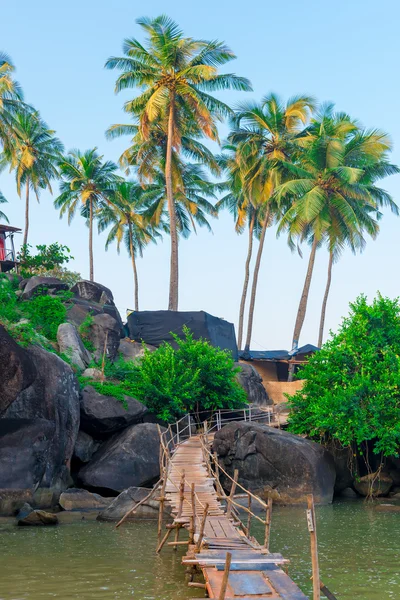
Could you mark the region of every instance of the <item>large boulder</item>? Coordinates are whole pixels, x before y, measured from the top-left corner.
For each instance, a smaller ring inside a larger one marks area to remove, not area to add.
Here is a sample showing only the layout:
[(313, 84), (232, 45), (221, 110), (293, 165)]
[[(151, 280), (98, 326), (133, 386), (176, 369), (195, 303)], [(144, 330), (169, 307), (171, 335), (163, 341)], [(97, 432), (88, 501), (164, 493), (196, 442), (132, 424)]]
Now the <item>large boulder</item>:
[(130, 340), (129, 337), (121, 340), (119, 345), (118, 352), (126, 361), (130, 361), (139, 359), (143, 357), (145, 350), (145, 348), (151, 352), (155, 351), (157, 348), (148, 344), (144, 344)]
[(137, 400), (128, 396), (124, 396), (125, 406), (116, 398), (98, 393), (92, 386), (88, 385), (82, 390), (80, 402), (81, 410), (81, 427), (85, 432), (95, 436), (102, 436), (109, 435), (127, 427), (132, 424), (139, 422), (147, 411), (147, 408)]
[(248, 363), (235, 363), (235, 365), (241, 369), (237, 376), (238, 381), (245, 391), (246, 392), (248, 403), (261, 406), (273, 404), (264, 388), (262, 379), (260, 375), (254, 367), (254, 366)]
[(80, 462), (85, 463), (89, 462), (95, 452), (96, 452), (100, 445), (100, 442), (96, 441), (88, 434), (84, 431), (80, 430), (77, 437), (74, 450), (74, 457), (78, 459)]
[[(149, 493), (149, 489), (138, 487), (130, 487), (114, 498), (110, 505), (98, 515), (97, 519), (101, 521), (118, 521), (122, 518), (135, 506), (140, 502), (144, 500)], [(137, 510), (127, 518), (127, 520), (144, 519), (154, 519), (158, 518), (159, 510), (159, 502), (152, 497), (139, 506)]]
[(121, 336), (123, 329), (123, 325), (121, 317), (118, 310), (115, 305), (113, 295), (110, 289), (98, 283), (86, 280), (83, 280), (76, 283), (71, 289), (74, 294), (76, 302), (80, 303), (81, 310), (86, 302), (88, 307), (92, 307), (90, 311), (92, 315), (98, 314), (97, 310), (110, 315), (116, 320), (120, 328)]
[[(232, 476), (235, 469), (239, 469), (239, 483), (257, 494), (263, 499), (270, 497), (277, 503), (286, 504), (306, 503), (308, 494), (313, 494), (316, 503), (325, 504), (332, 502), (336, 474), (332, 457), (321, 445), (272, 427), (246, 422), (236, 422), (227, 425), (215, 434), (213, 448), (226, 471)], [(229, 481), (223, 481), (229, 491), (231, 485)]]
[(101, 361), (104, 354), (111, 362), (117, 357), (120, 340), (120, 328), (118, 323), (111, 315), (104, 313), (93, 316), (93, 321), (89, 326), (87, 332), (87, 338), (94, 348), (94, 357), (96, 361)]
[(37, 373), (36, 368), (30, 357), (28, 352), (16, 343), (14, 339), (10, 336), (2, 325), (0, 325), (0, 415), (15, 401), (19, 393), (32, 384), (36, 377)]
[(20, 526), (39, 526), (58, 525), (58, 519), (56, 515), (42, 510), (35, 510), (28, 504), (24, 504), (21, 509), (17, 515), (17, 524)]
[(393, 484), (393, 479), (387, 474), (382, 472), (380, 473), (374, 473), (364, 476), (357, 480), (355, 480), (353, 485), (356, 491), (361, 495), (365, 497), (372, 497), (383, 496), (388, 494)]
[(76, 328), (71, 323), (67, 322), (68, 323), (63, 323), (58, 327), (57, 336), (57, 340), (60, 352), (66, 355), (70, 360), (72, 364), (77, 366), (79, 369), (84, 370), (91, 361), (91, 357), (90, 354), (84, 346)]
[(85, 488), (92, 489), (110, 490), (120, 492), (131, 486), (140, 487), (145, 487), (155, 482), (159, 477), (159, 450), (160, 442), (156, 424), (145, 423), (131, 426), (120, 433), (115, 434), (111, 439), (104, 443), (94, 455), (91, 461), (79, 471), (79, 478)]
[(21, 297), (23, 300), (27, 300), (31, 298), (35, 295), (42, 294), (46, 294), (50, 291), (54, 292), (57, 291), (64, 291), (69, 289), (68, 284), (55, 277), (34, 276), (27, 280), (23, 288), (23, 292)]
[(99, 510), (106, 509), (115, 498), (106, 498), (97, 494), (89, 492), (89, 491), (77, 488), (71, 488), (60, 494), (59, 503), (62, 508), (67, 511)]
[[(4, 414), (3, 420), (20, 420), (19, 428), (30, 425), (23, 442), (22, 435), (18, 444), (13, 441), (14, 455), (14, 474), (11, 478), (1, 464), (0, 469), (0, 488), (30, 487), (32, 481), (35, 486), (52, 489), (55, 493), (65, 488), (69, 482), (69, 467), (79, 428), (80, 417), (79, 384), (70, 366), (53, 353), (48, 352), (36, 345), (28, 349), (28, 354), (36, 373), (36, 377), (30, 385), (20, 393)], [(44, 444), (50, 438), (50, 442), (44, 453), (45, 458), (44, 471), (38, 480), (37, 469), (41, 470), (43, 465), (38, 465), (35, 459), (28, 469), (25, 457), (18, 450), (20, 444), (32, 445), (32, 453), (38, 441)], [(23, 472), (25, 481), (15, 486), (16, 477)], [(38, 426), (45, 428), (42, 436), (37, 428), (36, 420), (40, 420)], [(0, 421), (1, 426), (7, 429), (7, 423)]]

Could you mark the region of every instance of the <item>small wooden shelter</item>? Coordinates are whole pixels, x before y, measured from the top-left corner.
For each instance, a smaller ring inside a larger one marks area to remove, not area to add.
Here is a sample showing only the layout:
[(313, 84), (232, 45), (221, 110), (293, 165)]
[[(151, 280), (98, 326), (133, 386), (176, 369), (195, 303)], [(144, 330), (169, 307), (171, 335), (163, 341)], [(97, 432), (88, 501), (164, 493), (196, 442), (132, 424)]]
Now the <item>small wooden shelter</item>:
[(17, 267), (18, 263), (15, 250), (14, 243), (14, 234), (21, 232), (21, 229), (14, 227), (8, 225), (0, 224), (0, 273), (4, 273), (8, 272)]

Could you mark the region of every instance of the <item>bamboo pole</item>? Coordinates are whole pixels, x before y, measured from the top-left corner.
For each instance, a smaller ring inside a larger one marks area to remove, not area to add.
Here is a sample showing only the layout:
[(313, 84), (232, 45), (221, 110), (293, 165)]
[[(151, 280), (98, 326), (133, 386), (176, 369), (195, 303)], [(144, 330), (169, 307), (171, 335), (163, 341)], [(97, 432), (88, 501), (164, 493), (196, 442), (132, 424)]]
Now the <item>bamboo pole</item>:
[(166, 467), (164, 468), (163, 477), (163, 483), (161, 491), (161, 496), (159, 500), (159, 504), (158, 527), (158, 545), (159, 545), (161, 541), (162, 529), (163, 517), (165, 498), (165, 490), (167, 482), (167, 478)]
[(154, 493), (158, 488), (161, 482), (160, 480), (153, 488), (149, 494), (139, 502), (122, 517), (122, 519), (116, 524), (116, 528), (117, 528), (132, 514), (143, 504), (148, 500), (149, 500)]
[(231, 488), (230, 494), (227, 501), (227, 517), (230, 518), (231, 516), (232, 509), (233, 497), (235, 493), (238, 477), (239, 473), (238, 469), (235, 469), (234, 474), (233, 480)]
[(196, 497), (195, 488), (195, 483), (191, 483), (191, 496), (192, 514), (190, 522), (190, 532), (189, 530), (190, 538), (190, 543), (193, 544), (194, 542), (194, 538), (196, 531), (196, 500), (195, 495)]
[(207, 503), (206, 502), (204, 512), (200, 526), (199, 535), (196, 546), (196, 553), (199, 553), (201, 548), (202, 540), (204, 535), (204, 531), (207, 517), (208, 516), (209, 504)]
[(265, 536), (264, 547), (267, 551), (269, 551), (269, 547), (270, 533), (271, 528), (272, 508), (272, 498), (268, 498), (268, 506), (266, 510)]
[(175, 527), (170, 527), (172, 528), (168, 528), (166, 533), (160, 544), (158, 546), (156, 550), (157, 555), (160, 552), (167, 540), (172, 531)]
[(230, 552), (227, 552), (226, 557), (225, 568), (218, 600), (225, 600), (226, 596), (226, 592), (228, 584), (228, 581), (231, 563), (232, 555)]
[[(179, 519), (182, 515), (183, 505), (185, 498), (184, 492), (185, 488), (185, 470), (183, 469), (181, 473), (181, 478), (179, 492), (179, 505), (177, 517)], [(177, 548), (180, 530), (181, 528), (181, 524), (177, 523), (176, 531), (175, 532), (174, 549), (176, 552)]]
[(322, 580), (320, 583), (320, 588), (321, 590), (328, 600), (337, 600), (336, 596), (322, 583)]
[(320, 580), (318, 558), (317, 536), (316, 529), (315, 511), (313, 495), (307, 495), (307, 517), (308, 527), (310, 534), (311, 553), (312, 565), (313, 594), (313, 600), (320, 600)]
[(252, 499), (250, 495), (248, 495), (248, 515), (246, 531), (246, 535), (248, 538), (250, 534), (251, 524), (252, 512), (251, 514)]

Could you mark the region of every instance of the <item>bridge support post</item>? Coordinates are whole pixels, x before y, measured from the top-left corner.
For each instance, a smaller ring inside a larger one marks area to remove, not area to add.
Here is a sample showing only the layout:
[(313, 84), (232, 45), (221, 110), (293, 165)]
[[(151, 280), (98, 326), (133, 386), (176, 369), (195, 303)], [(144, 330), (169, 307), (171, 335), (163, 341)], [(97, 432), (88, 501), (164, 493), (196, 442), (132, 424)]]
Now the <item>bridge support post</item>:
[(316, 528), (315, 511), (313, 495), (308, 495), (307, 500), (307, 517), (308, 527), (310, 534), (312, 569), (313, 591), (313, 600), (320, 600), (321, 596), (320, 594), (321, 586), (320, 582), (319, 565), (318, 557), (317, 538)]

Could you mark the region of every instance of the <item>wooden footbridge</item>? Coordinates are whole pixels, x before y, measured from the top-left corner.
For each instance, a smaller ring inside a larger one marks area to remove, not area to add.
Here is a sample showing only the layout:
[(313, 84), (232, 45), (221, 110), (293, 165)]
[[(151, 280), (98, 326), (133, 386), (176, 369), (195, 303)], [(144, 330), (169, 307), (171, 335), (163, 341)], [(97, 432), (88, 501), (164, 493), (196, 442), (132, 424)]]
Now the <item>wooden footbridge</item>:
[[(213, 434), (206, 422), (202, 433), (194, 432), (190, 415), (166, 431), (160, 432), (160, 466), (162, 477), (147, 497), (138, 504), (143, 503), (158, 490), (160, 503), (157, 554), (166, 545), (175, 549), (183, 546), (188, 550), (182, 560), (190, 588), (202, 588), (209, 598), (220, 600), (308, 600), (287, 574), (288, 562), (282, 555), (269, 552), (272, 501), (265, 502), (238, 483), (238, 471), (232, 477), (219, 465), (216, 456), (212, 454), (210, 444)], [(264, 544), (260, 545), (250, 532), (252, 519), (262, 523), (265, 532)], [(320, 598), (319, 591), (324, 585), (314, 579), (318, 572), (317, 555), (315, 551), (313, 558), (314, 586), (314, 600)], [(167, 505), (173, 521), (166, 525), (166, 532), (163, 536), (163, 513)], [(230, 495), (226, 494), (221, 484), (220, 477), (231, 481)], [(137, 504), (116, 526), (120, 524), (139, 507)], [(220, 414), (214, 427), (220, 429), (223, 419)], [(309, 523), (315, 519), (313, 508), (309, 512)], [(180, 533), (186, 533), (186, 540), (179, 540)], [(239, 512), (245, 512), (245, 520), (240, 519)], [(270, 414), (266, 419), (272, 424)]]

